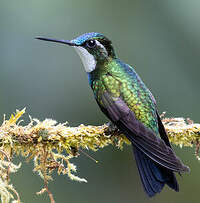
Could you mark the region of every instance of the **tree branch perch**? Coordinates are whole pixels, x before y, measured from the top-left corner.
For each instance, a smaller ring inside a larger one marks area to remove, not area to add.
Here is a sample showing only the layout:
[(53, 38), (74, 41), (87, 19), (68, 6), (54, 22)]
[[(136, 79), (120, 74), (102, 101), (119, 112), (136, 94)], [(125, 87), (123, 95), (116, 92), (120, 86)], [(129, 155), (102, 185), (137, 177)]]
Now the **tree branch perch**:
[[(124, 144), (130, 144), (126, 137), (115, 130), (112, 130), (105, 124), (101, 126), (81, 125), (77, 127), (70, 127), (65, 123), (57, 123), (56, 121), (49, 119), (42, 121), (30, 118), (30, 123), (25, 126), (21, 125), (21, 117), (25, 112), (25, 108), (21, 111), (17, 111), (16, 115), (11, 115), (10, 120), (5, 119), (0, 127), (0, 187), (1, 203), (8, 203), (12, 200), (16, 203), (20, 203), (20, 199), (18, 194), (10, 182), (9, 174), (15, 172), (19, 169), (20, 165), (15, 165), (12, 161), (12, 157), (15, 155), (20, 155), (24, 157), (28, 160), (34, 160), (34, 171), (37, 172), (44, 181), (44, 186), (38, 194), (48, 193), (51, 203), (55, 202), (52, 194), (48, 188), (48, 181), (52, 179), (51, 174), (55, 169), (58, 174), (67, 174), (71, 180), (74, 180), (82, 182), (87, 182), (86, 179), (73, 175), (76, 171), (76, 166), (70, 162), (70, 159), (79, 156), (78, 150), (84, 149), (96, 151), (109, 145), (112, 145), (122, 150)], [(176, 118), (163, 118), (162, 121), (168, 134), (171, 143), (181, 147), (184, 146), (191, 147), (196, 146), (195, 156), (200, 160), (198, 155), (200, 143), (200, 124), (194, 124), (190, 119)], [(66, 156), (61, 153), (65, 151), (67, 154)], [(111, 136), (116, 134), (119, 136)], [(14, 193), (17, 198), (15, 200)]]

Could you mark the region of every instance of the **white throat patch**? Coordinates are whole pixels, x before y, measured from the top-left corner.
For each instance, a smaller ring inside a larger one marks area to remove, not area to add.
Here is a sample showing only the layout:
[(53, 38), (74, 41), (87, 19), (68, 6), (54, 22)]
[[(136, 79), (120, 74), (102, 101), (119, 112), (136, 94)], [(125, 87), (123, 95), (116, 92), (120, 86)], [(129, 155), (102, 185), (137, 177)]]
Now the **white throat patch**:
[(96, 66), (96, 62), (94, 56), (88, 52), (85, 48), (81, 47), (74, 47), (76, 51), (79, 55), (81, 59), (84, 66), (86, 72), (88, 72), (88, 73), (93, 71), (94, 70)]

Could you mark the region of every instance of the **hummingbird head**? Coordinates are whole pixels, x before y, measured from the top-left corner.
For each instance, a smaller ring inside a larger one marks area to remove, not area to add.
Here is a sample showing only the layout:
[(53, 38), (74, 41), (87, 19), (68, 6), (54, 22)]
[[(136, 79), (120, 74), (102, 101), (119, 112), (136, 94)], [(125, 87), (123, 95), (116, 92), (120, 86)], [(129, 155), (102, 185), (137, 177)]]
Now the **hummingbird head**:
[(74, 39), (69, 41), (67, 40), (59, 40), (41, 37), (37, 37), (36, 39), (61, 43), (68, 44), (66, 45), (73, 46), (79, 55), (81, 59), (85, 69), (88, 73), (93, 71), (98, 63), (102, 63), (106, 62), (111, 58), (116, 58), (116, 56), (111, 41), (103, 35), (99, 33), (91, 32), (93, 33), (86, 33)]

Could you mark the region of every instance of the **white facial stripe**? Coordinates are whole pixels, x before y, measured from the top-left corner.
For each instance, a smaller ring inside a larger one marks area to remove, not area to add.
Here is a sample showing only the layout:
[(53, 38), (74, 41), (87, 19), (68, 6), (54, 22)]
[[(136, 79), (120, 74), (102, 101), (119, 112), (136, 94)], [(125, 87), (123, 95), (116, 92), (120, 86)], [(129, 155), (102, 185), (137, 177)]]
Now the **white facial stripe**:
[(81, 59), (84, 66), (86, 72), (88, 72), (88, 73), (93, 71), (94, 70), (96, 66), (96, 62), (94, 56), (89, 53), (85, 48), (78, 46), (79, 47), (74, 47), (77, 52), (79, 55)]
[(104, 52), (107, 57), (108, 55), (108, 53), (105, 47), (97, 40), (95, 40), (97, 45), (97, 46), (101, 47), (102, 50), (103, 48), (103, 54)]

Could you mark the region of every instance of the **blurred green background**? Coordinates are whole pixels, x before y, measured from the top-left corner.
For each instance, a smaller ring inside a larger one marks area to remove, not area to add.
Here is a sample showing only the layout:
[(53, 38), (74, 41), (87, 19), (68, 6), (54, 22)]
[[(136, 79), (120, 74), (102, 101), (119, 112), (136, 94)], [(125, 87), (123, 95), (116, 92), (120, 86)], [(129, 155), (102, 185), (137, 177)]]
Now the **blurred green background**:
[[(200, 96), (199, 91), (200, 59), (199, 55), (200, 51), (200, 1), (190, 0), (147, 1), (139, 0), (107, 1), (109, 0), (80, 0), (0, 0), (0, 101), (0, 115), (13, 113), (16, 108), (21, 109), (27, 106), (27, 113), (40, 119), (53, 118), (60, 122), (69, 121), (70, 125), (75, 126), (81, 123), (97, 125), (102, 124), (107, 121), (96, 104), (88, 84), (87, 77), (79, 58), (73, 49), (67, 46), (34, 40), (34, 37), (40, 35), (48, 37), (55, 37), (61, 39), (71, 39), (83, 33), (93, 31), (103, 33), (112, 40), (118, 55), (126, 62), (135, 66), (137, 71), (151, 90), (157, 100), (159, 112), (167, 111), (167, 116), (188, 117), (199, 123), (200, 113), (199, 106)], [(199, 193), (200, 179), (199, 175), (200, 165), (194, 156), (194, 149), (187, 148), (181, 149), (174, 147), (177, 153), (187, 165), (191, 166), (191, 173), (178, 178), (180, 186), (180, 193), (175, 193), (166, 187), (161, 194), (149, 200), (143, 191), (135, 163), (132, 157), (131, 147), (126, 146), (124, 152), (111, 147), (106, 148), (96, 153), (88, 152), (96, 159), (100, 161), (98, 165), (82, 155), (74, 161), (78, 166), (78, 176), (87, 178), (88, 184), (69, 181), (68, 177), (54, 175), (54, 182), (50, 183), (49, 188), (53, 193), (57, 203), (71, 202), (92, 203), (144, 203), (148, 202), (163, 203), (178, 203), (199, 202)], [(47, 195), (38, 196), (34, 194), (42, 188), (42, 181), (37, 174), (32, 173), (33, 163), (24, 163), (20, 171), (12, 177), (13, 182), (21, 196), (23, 203), (49, 202)], [(16, 164), (24, 159), (16, 159)]]

